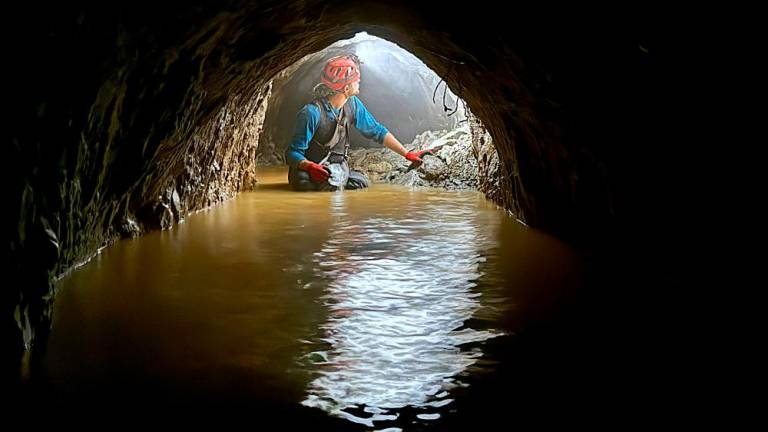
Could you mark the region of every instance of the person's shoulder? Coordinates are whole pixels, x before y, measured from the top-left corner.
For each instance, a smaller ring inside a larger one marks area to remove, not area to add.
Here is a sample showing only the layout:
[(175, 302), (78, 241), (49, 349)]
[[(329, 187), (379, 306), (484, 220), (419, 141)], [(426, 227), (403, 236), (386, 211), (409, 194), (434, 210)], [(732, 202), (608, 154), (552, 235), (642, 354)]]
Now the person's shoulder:
[(306, 115), (317, 116), (320, 114), (320, 110), (318, 106), (316, 105), (314, 101), (306, 104), (300, 109), (299, 113), (302, 114), (302, 113)]
[(358, 96), (353, 96), (349, 98), (352, 103), (352, 106), (357, 110), (367, 110), (367, 109), (361, 99), (360, 100)]
[(302, 110), (319, 110), (319, 106), (321, 105), (321, 102), (317, 100), (313, 100), (303, 105)]

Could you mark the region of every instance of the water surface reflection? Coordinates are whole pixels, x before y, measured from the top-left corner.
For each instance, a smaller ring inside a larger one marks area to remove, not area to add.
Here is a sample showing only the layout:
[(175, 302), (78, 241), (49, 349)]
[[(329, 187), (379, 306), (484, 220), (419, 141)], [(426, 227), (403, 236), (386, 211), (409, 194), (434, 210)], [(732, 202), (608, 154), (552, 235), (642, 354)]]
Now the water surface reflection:
[(452, 403), (451, 391), (463, 384), (459, 375), (483, 355), (478, 344), (467, 345), (501, 335), (499, 331), (474, 329), (465, 325), (480, 306), (480, 293), (473, 289), (481, 275), (478, 265), (486, 259), (478, 251), (491, 246), (489, 238), (479, 233), (473, 218), (473, 207), (456, 201), (410, 209), (407, 219), (383, 216), (350, 217), (344, 194), (336, 194), (330, 209), (335, 222), (322, 249), (314, 253), (318, 283), (328, 284), (320, 300), (329, 310), (328, 320), (320, 326), (321, 333), (304, 359), (317, 374), (308, 386), (308, 396), (302, 403), (368, 426), (382, 426), (381, 421), (400, 420), (404, 408), (421, 420), (439, 419), (441, 410)]

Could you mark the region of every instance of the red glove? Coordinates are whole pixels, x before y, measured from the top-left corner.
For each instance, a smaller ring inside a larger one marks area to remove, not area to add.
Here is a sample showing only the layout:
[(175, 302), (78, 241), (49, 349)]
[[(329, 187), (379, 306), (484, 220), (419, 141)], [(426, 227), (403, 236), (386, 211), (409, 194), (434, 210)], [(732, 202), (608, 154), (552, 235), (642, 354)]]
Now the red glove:
[(405, 156), (406, 159), (412, 162), (419, 164), (420, 164), (424, 161), (420, 158), (425, 154), (429, 154), (431, 155), (433, 154), (431, 149), (427, 149), (429, 150), (414, 151), (408, 152)]
[(327, 170), (327, 168), (317, 163), (307, 160), (307, 165), (305, 169), (309, 174), (312, 181), (317, 182), (321, 182), (327, 180), (330, 176), (330, 171)]

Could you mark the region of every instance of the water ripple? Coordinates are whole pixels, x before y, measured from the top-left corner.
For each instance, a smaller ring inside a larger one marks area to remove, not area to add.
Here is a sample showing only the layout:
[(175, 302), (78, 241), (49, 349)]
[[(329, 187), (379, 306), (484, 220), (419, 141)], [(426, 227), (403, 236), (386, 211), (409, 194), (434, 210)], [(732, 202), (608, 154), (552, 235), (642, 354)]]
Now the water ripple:
[(452, 404), (451, 392), (462, 385), (459, 375), (484, 355), (479, 348), (463, 349), (467, 344), (479, 344), (502, 333), (494, 330), (476, 330), (465, 325), (481, 305), (480, 293), (473, 290), (482, 274), (478, 265), (486, 260), (478, 251), (489, 246), (472, 221), (473, 206), (435, 198), (403, 219), (372, 217), (354, 222), (349, 219), (342, 199), (332, 205), (332, 216), (336, 222), (329, 240), (312, 256), (317, 278), (326, 282), (325, 293), (317, 298), (329, 311), (328, 318), (320, 327), (320, 333), (301, 360), (315, 375), (308, 387), (304, 405), (317, 408), (350, 421), (371, 427), (403, 418), (406, 406), (415, 409), (415, 419), (430, 421), (440, 419), (440, 410)]

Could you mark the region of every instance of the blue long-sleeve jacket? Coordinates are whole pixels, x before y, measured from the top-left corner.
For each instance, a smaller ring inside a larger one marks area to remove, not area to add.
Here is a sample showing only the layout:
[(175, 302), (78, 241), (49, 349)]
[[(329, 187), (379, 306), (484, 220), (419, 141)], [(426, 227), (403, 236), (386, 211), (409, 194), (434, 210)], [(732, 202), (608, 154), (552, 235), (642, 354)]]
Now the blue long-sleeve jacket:
[[(317, 106), (311, 103), (306, 105), (299, 111), (294, 132), (285, 153), (287, 163), (295, 169), (298, 163), (305, 159), (304, 155), (315, 132), (320, 118), (320, 112)], [(379, 123), (356, 96), (352, 96), (348, 102), (353, 104), (355, 121), (354, 125), (363, 136), (382, 144), (386, 135), (389, 131)], [(329, 118), (335, 120), (340, 113), (341, 108), (335, 109), (326, 99), (322, 99), (323, 105)]]

